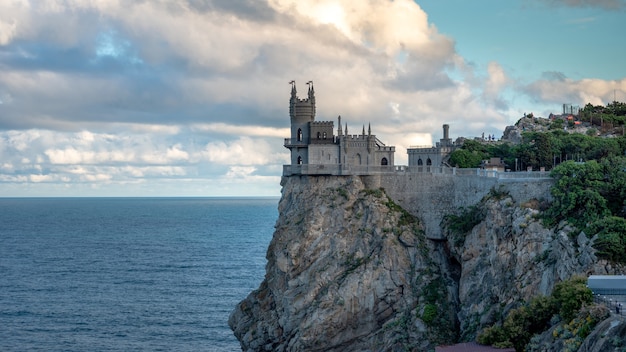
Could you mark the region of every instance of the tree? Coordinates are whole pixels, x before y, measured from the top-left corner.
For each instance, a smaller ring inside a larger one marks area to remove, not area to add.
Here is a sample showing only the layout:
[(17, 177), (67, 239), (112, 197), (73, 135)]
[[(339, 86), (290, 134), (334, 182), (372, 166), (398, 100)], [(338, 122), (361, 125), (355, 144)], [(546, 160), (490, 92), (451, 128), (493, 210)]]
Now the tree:
[(590, 226), (590, 232), (598, 236), (593, 246), (597, 251), (598, 256), (615, 262), (626, 262), (626, 219), (614, 216), (610, 216), (599, 220)]
[(453, 166), (463, 168), (475, 168), (479, 167), (483, 159), (484, 158), (482, 154), (476, 151), (469, 151), (465, 149), (458, 149), (450, 154), (449, 163)]
[(559, 309), (559, 315), (566, 321), (571, 321), (583, 305), (592, 303), (593, 299), (593, 292), (586, 286), (587, 282), (587, 278), (580, 276), (582, 277), (575, 277), (569, 280), (556, 284), (552, 294)]
[(600, 193), (602, 189), (606, 187), (604, 174), (601, 165), (593, 160), (586, 163), (578, 163), (570, 161), (561, 164), (554, 169), (550, 175), (557, 180), (551, 191), (553, 198), (553, 202), (547, 212), (547, 217), (548, 223), (555, 223), (561, 220), (567, 220), (577, 227), (583, 229), (588, 225), (600, 219), (610, 215), (606, 200)]

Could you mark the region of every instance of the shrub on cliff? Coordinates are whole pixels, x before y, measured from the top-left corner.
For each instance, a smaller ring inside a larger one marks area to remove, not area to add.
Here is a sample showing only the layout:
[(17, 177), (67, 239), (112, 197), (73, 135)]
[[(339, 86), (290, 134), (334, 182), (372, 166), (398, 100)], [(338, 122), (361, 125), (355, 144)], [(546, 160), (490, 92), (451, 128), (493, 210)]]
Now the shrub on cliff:
[(598, 256), (616, 262), (626, 263), (626, 219), (614, 216), (609, 216), (594, 223), (590, 226), (591, 230), (590, 233), (597, 234), (598, 237), (594, 243), (594, 248), (596, 248)]
[(555, 287), (552, 296), (555, 300), (559, 309), (558, 313), (565, 321), (569, 321), (574, 318), (574, 317), (583, 305), (590, 304), (593, 300), (593, 293), (587, 286), (587, 279), (584, 277), (574, 277), (572, 279), (558, 283)]
[(585, 163), (566, 162), (556, 167), (551, 174), (556, 180), (555, 184), (551, 190), (553, 201), (549, 209), (545, 212), (544, 221), (549, 226), (565, 220), (592, 237), (597, 234), (598, 238), (593, 245), (598, 251), (598, 256), (612, 261), (626, 263), (626, 211), (626, 158), (622, 157), (604, 158), (599, 162), (593, 160)]
[[(548, 329), (553, 316), (558, 313), (565, 322), (571, 322), (585, 304), (591, 304), (593, 297), (592, 293), (586, 286), (586, 279), (582, 277), (575, 277), (569, 280), (561, 282), (556, 285), (552, 295), (548, 297), (542, 296), (537, 297), (520, 307), (509, 312), (501, 323), (485, 329), (478, 336), (477, 341), (482, 344), (498, 347), (513, 347), (518, 351), (524, 351), (525, 346), (529, 343), (533, 335), (540, 333)], [(592, 329), (596, 322), (585, 324), (585, 329)]]

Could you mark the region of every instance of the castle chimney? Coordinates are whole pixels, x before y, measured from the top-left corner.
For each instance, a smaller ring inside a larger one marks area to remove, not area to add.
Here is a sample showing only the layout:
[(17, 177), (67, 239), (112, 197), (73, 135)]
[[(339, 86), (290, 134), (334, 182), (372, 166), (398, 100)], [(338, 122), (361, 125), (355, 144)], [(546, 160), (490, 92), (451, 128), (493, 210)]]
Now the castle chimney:
[(443, 127), (443, 139), (445, 140), (449, 139), (449, 126), (448, 124), (444, 124)]

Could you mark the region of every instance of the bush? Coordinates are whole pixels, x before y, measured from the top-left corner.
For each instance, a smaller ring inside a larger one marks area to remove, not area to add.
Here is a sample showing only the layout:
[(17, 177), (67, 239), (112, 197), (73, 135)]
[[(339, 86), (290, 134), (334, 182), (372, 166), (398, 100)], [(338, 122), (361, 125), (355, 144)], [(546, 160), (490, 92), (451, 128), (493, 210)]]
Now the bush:
[(626, 263), (626, 219), (620, 217), (612, 216), (594, 222), (590, 227), (589, 234), (597, 234), (597, 238), (593, 245), (596, 250), (599, 257), (616, 262)]
[[(593, 298), (591, 291), (586, 286), (586, 277), (575, 277), (569, 280), (564, 281), (556, 285), (552, 295), (548, 297), (542, 296), (537, 297), (519, 308), (510, 310), (502, 324), (487, 328), (480, 333), (477, 339), (478, 343), (500, 347), (513, 347), (518, 351), (524, 351), (525, 347), (530, 341), (533, 335), (544, 331), (550, 326), (553, 316), (558, 313), (567, 323), (574, 318), (585, 304), (590, 304)], [(595, 325), (596, 321), (589, 320), (588, 325), (581, 324), (580, 335), (589, 331)]]
[(590, 304), (593, 300), (593, 292), (586, 286), (587, 278), (580, 276), (582, 277), (575, 277), (569, 280), (561, 282), (556, 285), (552, 294), (559, 309), (560, 316), (566, 321), (572, 320), (584, 304)]
[(464, 235), (468, 233), (485, 218), (486, 214), (485, 209), (481, 204), (470, 206), (462, 209), (459, 215), (449, 214), (444, 216), (443, 221), (444, 226), (452, 233), (452, 237), (456, 246), (462, 245), (465, 237)]
[(437, 306), (429, 303), (425, 306), (424, 311), (422, 315), (422, 320), (427, 324), (431, 324), (437, 315)]

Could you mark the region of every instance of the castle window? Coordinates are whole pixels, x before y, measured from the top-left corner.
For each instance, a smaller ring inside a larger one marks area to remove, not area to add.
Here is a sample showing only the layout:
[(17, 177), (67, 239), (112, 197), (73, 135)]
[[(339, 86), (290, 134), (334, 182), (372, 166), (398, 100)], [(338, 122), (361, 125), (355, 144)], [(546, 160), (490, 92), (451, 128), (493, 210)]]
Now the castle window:
[(323, 132), (323, 139), (327, 139), (327, 133), (325, 132)]
[(302, 157), (300, 156), (298, 156), (297, 160), (297, 164), (300, 165), (304, 162), (302, 162)]
[(359, 154), (356, 155), (357, 163), (359, 165), (363, 164), (362, 163), (361, 159), (361, 155)]
[(317, 139), (319, 140), (321, 137), (321, 133), (319, 132), (317, 132)]
[(297, 141), (300, 141), (298, 142), (302, 141), (302, 136), (303, 138), (302, 131), (301, 129), (298, 129), (297, 136)]
[(423, 162), (421, 158), (419, 158), (417, 162), (417, 163), (418, 166), (422, 166), (423, 164)]
[(432, 166), (432, 162), (430, 158), (428, 158), (426, 162), (426, 165), (430, 166), (431, 164)]
[(387, 158), (383, 157), (381, 161), (381, 165), (383, 166), (387, 166), (388, 165), (388, 161)]

